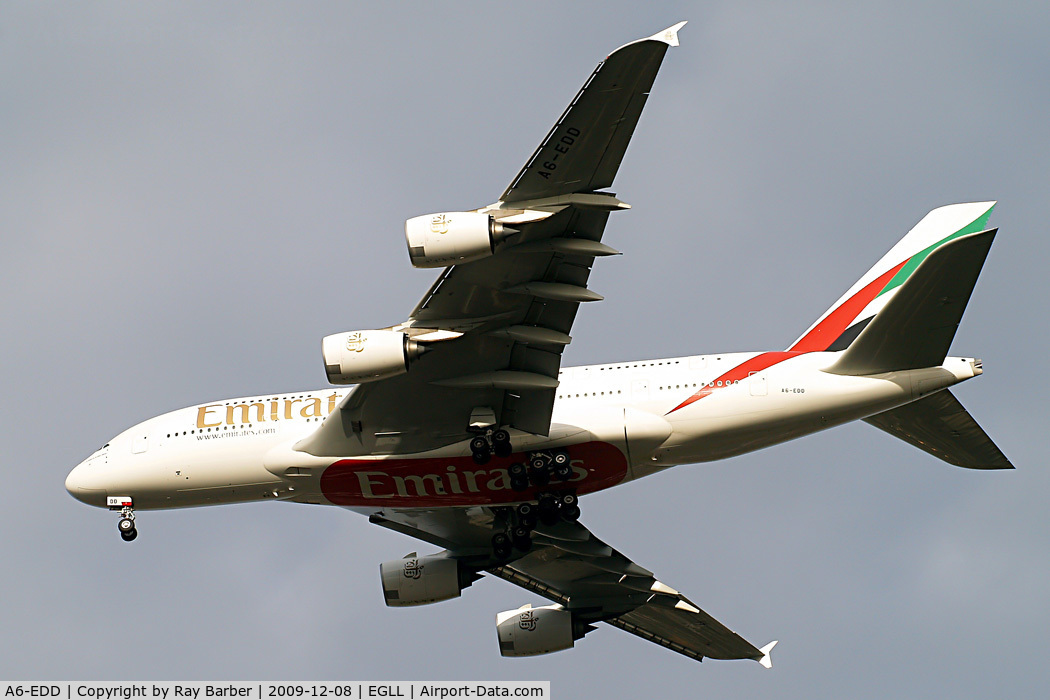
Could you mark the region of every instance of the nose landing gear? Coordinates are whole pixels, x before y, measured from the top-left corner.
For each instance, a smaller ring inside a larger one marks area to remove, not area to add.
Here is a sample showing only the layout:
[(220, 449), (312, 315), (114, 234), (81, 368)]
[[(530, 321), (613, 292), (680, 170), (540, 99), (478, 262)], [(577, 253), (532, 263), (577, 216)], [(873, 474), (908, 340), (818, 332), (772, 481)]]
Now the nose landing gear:
[(110, 510), (119, 511), (121, 517), (118, 523), (118, 528), (121, 538), (127, 542), (133, 541), (137, 536), (137, 530), (135, 526), (135, 516), (132, 499), (129, 497), (107, 497), (107, 504)]

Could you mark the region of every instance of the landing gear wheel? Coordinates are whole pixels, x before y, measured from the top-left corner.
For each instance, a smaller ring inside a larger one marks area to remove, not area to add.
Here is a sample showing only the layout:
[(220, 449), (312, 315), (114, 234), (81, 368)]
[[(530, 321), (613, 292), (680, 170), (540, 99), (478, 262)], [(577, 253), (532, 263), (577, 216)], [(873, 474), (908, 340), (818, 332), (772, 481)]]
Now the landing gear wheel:
[(509, 536), (506, 533), (500, 532), (492, 536), (492, 546), (494, 556), (498, 559), (507, 559), (511, 555), (512, 549), (512, 544)]
[(133, 528), (129, 531), (121, 531), (120, 533), (121, 537), (124, 541), (129, 542), (135, 540), (137, 536), (137, 530)]
[(512, 449), (510, 439), (510, 435), (508, 431), (504, 429), (496, 430), (492, 435), (493, 450), (497, 457), (504, 458), (509, 457), (512, 453)]
[(545, 494), (540, 497), (538, 505), (539, 517), (540, 522), (546, 525), (554, 525), (558, 520), (558, 505), (556, 500), (551, 494)]
[(550, 479), (550, 474), (545, 464), (544, 466), (537, 467), (533, 465), (529, 467), (529, 480), (534, 484), (541, 487), (547, 485)]
[(529, 466), (531, 470), (546, 470), (548, 462), (542, 454), (537, 454), (530, 457), (529, 462)]
[(471, 439), (469, 444), (473, 460), (476, 464), (481, 465), (485, 464), (490, 460), (492, 452), (488, 442), (484, 437), (479, 436)]
[(529, 503), (522, 503), (517, 507), (516, 512), (517, 519), (520, 526), (530, 530), (535, 527), (537, 515), (535, 506)]
[(555, 466), (568, 465), (570, 461), (568, 452), (564, 450), (558, 450), (552, 453), (552, 461)]
[(571, 505), (573, 506), (563, 507), (560, 511), (562, 518), (568, 522), (575, 522), (580, 518), (581, 511), (578, 505)]
[(577, 496), (573, 493), (568, 492), (558, 495), (558, 507), (565, 508), (572, 507), (577, 505)]
[(555, 477), (556, 478), (561, 481), (566, 481), (570, 480), (573, 474), (572, 468), (570, 464), (566, 463), (564, 464), (555, 464), (553, 472)]
[(122, 535), (128, 533), (135, 532), (135, 526), (134, 521), (129, 517), (124, 517), (120, 519), (118, 524), (118, 528)]
[(510, 485), (513, 491), (522, 492), (528, 490), (529, 486), (528, 478), (524, 476), (510, 476)]
[(530, 530), (527, 528), (519, 526), (512, 530), (512, 534), (513, 546), (522, 551), (526, 552), (530, 550), (532, 545), (532, 540), (530, 534)]
[(515, 462), (508, 466), (508, 474), (512, 479), (518, 476), (527, 478), (527, 470), (524, 464), (519, 462)]

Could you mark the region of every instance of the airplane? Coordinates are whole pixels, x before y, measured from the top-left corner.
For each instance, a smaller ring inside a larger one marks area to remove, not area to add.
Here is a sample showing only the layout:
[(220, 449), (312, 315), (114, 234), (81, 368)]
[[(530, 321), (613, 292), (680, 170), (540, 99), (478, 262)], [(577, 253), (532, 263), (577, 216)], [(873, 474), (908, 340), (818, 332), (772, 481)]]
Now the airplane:
[(997, 230), (985, 228), (995, 202), (953, 204), (932, 210), (788, 347), (779, 351), (707, 354), (562, 368), (561, 360), (579, 305), (603, 299), (586, 285), (594, 262), (619, 252), (601, 241), (610, 213), (629, 208), (610, 188), (668, 48), (677, 45), (681, 23), (615, 50), (598, 66), (497, 202), (475, 210), (418, 216), (406, 221), (406, 240), (412, 265), (442, 271), (406, 321), (387, 328), (336, 333), (321, 341), (328, 388), (218, 400), (160, 415), (121, 432), (71, 471), (64, 485), (74, 499), (118, 512), (121, 538), (137, 539), (136, 511), (269, 500), (340, 506), (367, 516), (370, 522), (441, 548), (433, 554), (410, 554), (380, 565), (385, 604), (405, 607), (453, 599), (486, 574), (509, 581), (551, 602), (500, 612), (495, 619), (502, 656), (528, 656), (566, 650), (603, 622), (694, 659), (752, 659), (769, 668), (774, 642), (757, 648), (581, 524), (579, 498), (681, 465), (730, 458), (860, 419), (950, 464), (973, 469), (1014, 468), (949, 389), (982, 373), (982, 360), (947, 354)]

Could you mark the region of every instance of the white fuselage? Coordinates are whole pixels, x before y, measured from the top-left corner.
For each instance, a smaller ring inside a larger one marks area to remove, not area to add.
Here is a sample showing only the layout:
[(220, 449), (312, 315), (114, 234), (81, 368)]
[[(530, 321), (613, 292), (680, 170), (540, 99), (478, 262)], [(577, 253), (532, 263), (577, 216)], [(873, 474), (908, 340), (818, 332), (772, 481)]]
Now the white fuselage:
[(532, 499), (534, 494), (510, 490), (506, 466), (536, 450), (559, 447), (569, 450), (574, 472), (570, 485), (582, 495), (639, 478), (673, 465), (714, 460), (741, 454), (889, 410), (980, 374), (980, 363), (968, 358), (947, 358), (942, 366), (868, 376), (844, 376), (826, 372), (840, 354), (774, 352), (695, 356), (565, 368), (561, 373), (549, 437), (511, 431), (515, 455), (479, 466), (472, 463), (467, 440), (425, 453), (316, 457), (294, 449), (295, 444), (317, 429), (348, 392), (343, 388), (222, 400), (167, 413), (129, 428), (71, 471), (65, 484), (72, 495), (90, 505), (105, 506), (107, 496), (131, 496), (136, 509), (171, 508), (274, 499), (372, 509), (502, 504)]

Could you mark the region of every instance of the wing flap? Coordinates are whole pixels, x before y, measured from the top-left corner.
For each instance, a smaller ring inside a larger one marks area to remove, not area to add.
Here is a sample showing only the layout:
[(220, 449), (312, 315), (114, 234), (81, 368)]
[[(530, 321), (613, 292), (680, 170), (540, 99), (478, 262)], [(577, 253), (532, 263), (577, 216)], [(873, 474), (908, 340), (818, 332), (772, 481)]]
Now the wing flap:
[(730, 630), (711, 616), (683, 598), (676, 602), (671, 596), (653, 596), (652, 600), (637, 608), (616, 618), (604, 620), (609, 624), (699, 661), (705, 657), (722, 660), (745, 659), (761, 660), (767, 655)]

